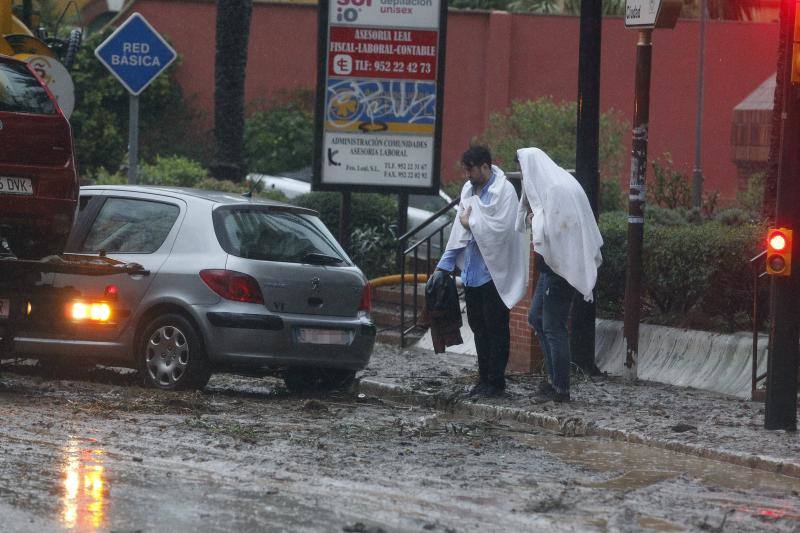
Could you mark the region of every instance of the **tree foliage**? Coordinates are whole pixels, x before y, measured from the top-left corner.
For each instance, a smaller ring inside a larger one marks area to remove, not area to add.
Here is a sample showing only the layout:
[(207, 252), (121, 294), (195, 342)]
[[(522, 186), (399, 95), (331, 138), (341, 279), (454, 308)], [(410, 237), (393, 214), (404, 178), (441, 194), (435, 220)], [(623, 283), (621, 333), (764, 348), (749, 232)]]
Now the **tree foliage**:
[(313, 146), (313, 113), (295, 101), (276, 105), (267, 109), (256, 111), (248, 117), (245, 123), (245, 149), (248, 167), (251, 172), (266, 174), (273, 174), (288, 170), (295, 170), (311, 165)]
[[(545, 97), (530, 101), (515, 101), (505, 111), (491, 115), (489, 128), (480, 136), (479, 141), (489, 145), (495, 159), (507, 169), (516, 168), (515, 158), (517, 149), (524, 147), (536, 146), (542, 149), (559, 165), (568, 169), (575, 169), (577, 126), (576, 104), (572, 102), (555, 102), (552, 98)], [(623, 136), (629, 127), (621, 114), (615, 111), (609, 111), (600, 115), (600, 141), (599, 155), (601, 178), (617, 179), (622, 168), (626, 151), (622, 143)]]

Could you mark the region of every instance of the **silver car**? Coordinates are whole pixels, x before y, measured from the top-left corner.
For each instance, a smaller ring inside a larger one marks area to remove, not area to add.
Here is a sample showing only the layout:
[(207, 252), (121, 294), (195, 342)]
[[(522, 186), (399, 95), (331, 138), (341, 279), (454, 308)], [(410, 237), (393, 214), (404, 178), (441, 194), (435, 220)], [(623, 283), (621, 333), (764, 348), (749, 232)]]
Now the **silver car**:
[[(94, 186), (81, 189), (78, 219), (67, 246), (67, 252), (102, 255), (112, 259), (141, 264), (150, 275), (119, 275), (100, 277), (54, 274), (50, 281), (56, 287), (77, 294), (72, 330), (65, 334), (30, 335), (16, 340), (16, 352), (38, 358), (102, 363), (138, 368), (145, 385), (164, 389), (203, 388), (213, 371), (260, 373), (281, 372), (289, 390), (347, 385), (369, 361), (377, 332), (369, 316), (371, 300), (368, 282), (313, 211), (281, 203), (251, 199), (227, 193), (174, 188), (126, 186)], [(110, 313), (86, 311), (95, 300), (110, 305)]]

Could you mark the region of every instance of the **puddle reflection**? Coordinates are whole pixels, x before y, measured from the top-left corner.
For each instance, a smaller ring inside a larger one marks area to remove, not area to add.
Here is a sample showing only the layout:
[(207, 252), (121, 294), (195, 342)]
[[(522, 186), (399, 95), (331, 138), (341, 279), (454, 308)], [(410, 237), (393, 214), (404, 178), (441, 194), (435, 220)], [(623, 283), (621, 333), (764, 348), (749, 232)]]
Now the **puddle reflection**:
[(91, 439), (87, 440), (71, 439), (63, 449), (64, 462), (62, 469), (62, 482), (63, 490), (61, 520), (67, 528), (81, 530), (102, 528), (105, 523), (107, 507), (107, 497), (108, 489), (104, 464), (105, 452), (94, 445), (95, 441)]

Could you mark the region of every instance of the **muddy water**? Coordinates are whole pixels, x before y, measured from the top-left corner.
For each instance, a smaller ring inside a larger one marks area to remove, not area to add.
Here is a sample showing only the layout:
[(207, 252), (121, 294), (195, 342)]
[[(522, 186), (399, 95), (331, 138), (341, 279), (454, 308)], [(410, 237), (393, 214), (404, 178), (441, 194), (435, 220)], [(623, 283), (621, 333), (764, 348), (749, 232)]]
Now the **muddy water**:
[[(780, 475), (650, 447), (595, 438), (568, 438), (540, 431), (532, 431), (527, 425), (499, 422), (491, 425), (489, 431), (499, 435), (506, 435), (533, 449), (544, 451), (566, 463), (580, 467), (588, 477), (576, 476), (572, 481), (578, 486), (596, 489), (605, 489), (630, 494), (651, 489), (659, 485), (688, 480), (702, 491), (689, 491), (710, 509), (723, 508), (723, 520), (717, 527), (746, 527), (754, 521), (782, 521), (787, 530), (800, 531), (800, 479)], [(642, 508), (631, 517), (639, 528), (655, 531), (681, 531), (686, 528), (681, 519), (672, 521), (647, 515), (648, 503), (642, 502)], [(424, 419), (424, 425), (429, 428), (445, 428), (465, 423), (465, 419), (443, 414)], [(606, 518), (588, 519), (585, 524), (605, 529), (611, 526)]]
[(4, 531), (475, 531), (547, 531), (798, 530), (800, 481), (645, 447), (583, 438), (565, 438), (524, 426), (445, 416), (432, 410), (400, 406), (350, 394), (311, 397), (288, 395), (278, 381), (216, 376), (204, 393), (160, 393), (135, 387), (131, 378), (94, 372), (64, 379), (6, 367), (0, 386), (0, 529)]

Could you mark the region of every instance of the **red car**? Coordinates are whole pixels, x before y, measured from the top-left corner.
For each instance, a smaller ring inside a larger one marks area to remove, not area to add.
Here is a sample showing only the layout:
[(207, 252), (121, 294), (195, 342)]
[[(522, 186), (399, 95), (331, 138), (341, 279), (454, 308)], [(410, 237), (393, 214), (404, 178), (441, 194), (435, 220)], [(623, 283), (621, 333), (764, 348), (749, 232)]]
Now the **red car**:
[(62, 253), (75, 216), (78, 199), (78, 184), (71, 127), (49, 90), (25, 63), (0, 54), (0, 253), (6, 246), (19, 258), (37, 259), (46, 255)]

